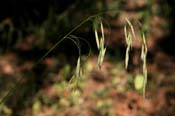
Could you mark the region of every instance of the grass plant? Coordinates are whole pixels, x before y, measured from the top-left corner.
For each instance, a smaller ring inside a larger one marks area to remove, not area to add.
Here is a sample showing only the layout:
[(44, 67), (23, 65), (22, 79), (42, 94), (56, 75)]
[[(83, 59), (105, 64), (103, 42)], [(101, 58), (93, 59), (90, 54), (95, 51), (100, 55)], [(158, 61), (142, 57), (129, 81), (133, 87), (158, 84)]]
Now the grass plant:
[[(99, 51), (97, 65), (98, 68), (101, 68), (105, 55), (106, 51), (105, 41), (104, 28), (103, 23), (100, 17), (103, 14), (107, 12), (103, 12), (95, 15), (93, 15), (88, 17), (75, 27), (66, 34), (66, 35), (59, 39), (59, 41), (54, 44), (34, 65), (35, 66), (37, 65), (51, 52), (62, 42), (67, 39), (71, 40), (77, 47), (78, 49), (78, 57), (76, 66), (75, 71), (70, 81), (71, 83), (75, 83), (76, 87), (78, 87), (78, 85), (81, 79), (82, 75), (82, 66), (80, 65), (84, 64), (81, 62), (81, 56), (80, 39), (84, 41), (90, 46), (88, 42), (84, 39), (74, 36), (73, 33), (83, 25), (88, 22), (91, 21), (93, 22), (93, 26), (95, 35), (95, 39), (98, 51)], [(129, 55), (130, 52), (132, 47), (132, 39), (135, 38), (135, 33), (134, 28), (131, 22), (126, 18), (127, 25), (124, 26), (124, 31), (126, 43), (127, 44), (125, 62), (125, 68), (127, 68), (128, 67)], [(141, 59), (143, 62), (143, 74), (145, 78), (144, 81), (143, 94), (145, 95), (146, 86), (147, 80), (147, 69), (146, 64), (147, 48), (146, 41), (144, 33), (142, 33), (142, 40)], [(23, 80), (22, 76), (15, 85), (8, 91), (6, 95), (3, 96), (0, 100), (0, 105), (2, 105), (11, 94), (22, 84)], [(98, 31), (100, 28), (100, 34), (99, 31)]]
[[(127, 24), (124, 27), (124, 33), (127, 46), (125, 56), (125, 67), (127, 70), (128, 66), (129, 58), (129, 54), (131, 50), (132, 46), (132, 42), (134, 38), (136, 39), (134, 27), (130, 21), (126, 18), (126, 20)], [(145, 35), (143, 31), (141, 31), (142, 46), (141, 49), (141, 55), (140, 57), (143, 63), (142, 67), (144, 79), (142, 83), (141, 82), (141, 87), (143, 84), (143, 91), (142, 89), (144, 99), (145, 97), (146, 88), (147, 82), (147, 65), (146, 61), (147, 55), (147, 45)], [(140, 26), (140, 23), (139, 24)]]

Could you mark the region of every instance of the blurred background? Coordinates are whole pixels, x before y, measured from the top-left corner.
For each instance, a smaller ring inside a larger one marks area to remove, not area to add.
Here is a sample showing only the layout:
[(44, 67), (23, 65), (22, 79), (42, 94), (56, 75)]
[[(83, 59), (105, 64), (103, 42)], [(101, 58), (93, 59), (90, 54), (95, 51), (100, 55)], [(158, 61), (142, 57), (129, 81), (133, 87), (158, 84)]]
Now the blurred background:
[[(171, 0), (50, 0), (46, 1), (40, 0), (6, 0), (0, 2), (0, 97), (1, 101), (0, 106), (0, 115), (3, 116), (174, 116), (175, 112), (175, 44), (175, 10), (175, 1)], [(90, 44), (90, 48), (85, 41), (80, 41), (81, 45), (81, 53), (84, 60), (82, 68), (83, 74), (77, 91), (72, 91), (69, 87), (69, 82), (75, 70), (78, 56), (78, 52), (76, 47), (71, 40), (65, 40), (49, 53), (48, 55), (41, 59), (54, 45), (72, 29), (90, 16), (103, 12), (106, 12), (101, 15), (104, 24), (105, 42), (107, 49), (103, 64), (100, 70), (97, 67), (98, 50), (96, 44), (92, 21), (88, 21), (71, 34), (85, 39)], [(146, 36), (148, 49), (147, 63), (148, 73), (148, 81), (146, 89), (146, 100), (142, 95), (142, 90), (136, 87), (142, 81), (138, 81), (138, 77), (142, 78), (142, 62), (140, 59), (141, 45), (139, 21), (141, 23), (141, 27)], [(136, 40), (133, 40), (133, 44), (130, 56), (129, 66), (126, 71), (124, 64), (126, 46), (123, 29), (126, 23), (125, 18), (127, 18), (132, 22), (136, 32)], [(90, 56), (87, 58), (90, 50)]]

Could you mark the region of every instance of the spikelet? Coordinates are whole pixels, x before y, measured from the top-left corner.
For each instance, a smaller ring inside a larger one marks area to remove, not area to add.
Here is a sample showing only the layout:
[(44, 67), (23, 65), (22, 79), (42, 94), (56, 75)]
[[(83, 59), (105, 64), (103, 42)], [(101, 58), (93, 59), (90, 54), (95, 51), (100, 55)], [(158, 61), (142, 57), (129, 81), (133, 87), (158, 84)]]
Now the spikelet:
[(128, 31), (126, 25), (124, 26), (124, 30), (125, 40), (127, 45), (125, 57), (125, 68), (127, 69), (128, 68), (129, 56), (130, 51), (132, 46), (132, 38), (136, 36), (135, 35), (134, 29), (130, 21), (126, 18), (127, 23), (131, 31), (130, 33), (129, 29)]
[(147, 46), (146, 42), (145, 35), (146, 34), (142, 33), (142, 46), (141, 55), (141, 59), (143, 63), (143, 67), (142, 71), (143, 69), (144, 80), (143, 85), (144, 83), (143, 90), (143, 95), (145, 98), (145, 94), (147, 82), (147, 65), (146, 67), (147, 62), (146, 60), (147, 54)]
[(70, 87), (74, 90), (78, 89), (79, 87), (79, 83), (82, 76), (82, 71), (81, 64), (80, 59), (81, 61), (80, 56), (77, 61), (77, 63), (76, 67), (75, 72), (70, 81)]
[(100, 25), (101, 33), (101, 37), (99, 38), (97, 30), (98, 30), (97, 26), (95, 26), (94, 33), (95, 31), (95, 36), (97, 47), (99, 51), (98, 59), (97, 63), (97, 67), (100, 68), (101, 68), (104, 58), (106, 50), (106, 48), (104, 44), (105, 43), (104, 30), (103, 24), (101, 20)]

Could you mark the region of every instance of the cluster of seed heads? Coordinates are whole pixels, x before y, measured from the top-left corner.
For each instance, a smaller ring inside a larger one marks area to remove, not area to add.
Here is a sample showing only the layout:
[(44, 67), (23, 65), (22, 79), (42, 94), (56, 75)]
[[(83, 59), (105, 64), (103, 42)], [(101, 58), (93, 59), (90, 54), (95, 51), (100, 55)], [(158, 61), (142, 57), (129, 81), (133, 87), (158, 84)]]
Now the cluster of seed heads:
[[(128, 68), (129, 56), (130, 51), (132, 47), (132, 39), (136, 37), (135, 34), (135, 32), (132, 24), (126, 17), (126, 21), (127, 23), (124, 27), (124, 33), (127, 46), (125, 56), (125, 66), (126, 70)], [(143, 96), (145, 97), (146, 86), (147, 82), (147, 68), (146, 63), (147, 51), (147, 47), (146, 40), (144, 32), (141, 32), (142, 35), (141, 36), (142, 42), (141, 55), (140, 57), (143, 63), (143, 66), (142, 67), (144, 79), (142, 85), (143, 83)]]

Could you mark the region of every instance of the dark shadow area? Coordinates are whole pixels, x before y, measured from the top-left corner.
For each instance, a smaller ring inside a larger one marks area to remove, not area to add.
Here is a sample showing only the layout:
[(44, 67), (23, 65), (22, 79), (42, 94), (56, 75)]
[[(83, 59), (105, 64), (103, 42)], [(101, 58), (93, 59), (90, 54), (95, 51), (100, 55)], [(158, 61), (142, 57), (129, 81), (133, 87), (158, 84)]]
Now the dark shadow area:
[(168, 22), (169, 28), (169, 34), (159, 42), (160, 44), (160, 49), (161, 49), (166, 53), (173, 57), (175, 57), (175, 49), (174, 51), (175, 47), (174, 45), (175, 41), (175, 21), (174, 23), (175, 17), (175, 1), (170, 0), (164, 1), (165, 0), (160, 0), (160, 4), (164, 4), (162, 6), (161, 12), (163, 13), (163, 17), (166, 17)]
[(54, 0), (45, 1), (41, 0), (5, 0), (4, 2), (4, 0), (0, 2), (0, 12), (1, 16), (0, 17), (0, 21), (1, 21), (6, 18), (12, 18), (14, 22), (15, 26), (25, 25), (23, 23), (31, 22), (31, 21), (35, 23), (33, 24), (40, 24), (47, 18), (48, 14), (50, 8), (54, 9), (58, 14), (61, 13), (66, 10), (69, 6), (75, 2), (74, 0), (58, 0), (60, 1)]

